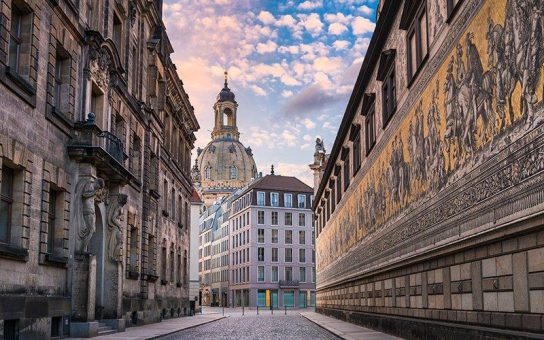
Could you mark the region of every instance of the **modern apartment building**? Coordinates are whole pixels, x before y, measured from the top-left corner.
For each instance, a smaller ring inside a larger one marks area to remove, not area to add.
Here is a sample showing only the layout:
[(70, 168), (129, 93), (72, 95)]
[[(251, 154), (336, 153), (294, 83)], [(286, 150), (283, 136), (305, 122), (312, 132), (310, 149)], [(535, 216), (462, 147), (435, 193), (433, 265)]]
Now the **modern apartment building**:
[(202, 213), (199, 226), (199, 265), (200, 291), (203, 305), (210, 306), (228, 306), (229, 282), (228, 278), (229, 268), (229, 214), (232, 201), (236, 196), (236, 193), (215, 202)]
[(305, 307), (315, 305), (315, 264), (314, 241), (311, 206), (313, 189), (294, 177), (279, 176), (271, 174), (257, 179), (246, 188), (241, 190), (232, 202), (229, 219), (230, 233), (230, 279), (231, 305), (237, 306), (266, 307), (280, 308), (286, 307)]

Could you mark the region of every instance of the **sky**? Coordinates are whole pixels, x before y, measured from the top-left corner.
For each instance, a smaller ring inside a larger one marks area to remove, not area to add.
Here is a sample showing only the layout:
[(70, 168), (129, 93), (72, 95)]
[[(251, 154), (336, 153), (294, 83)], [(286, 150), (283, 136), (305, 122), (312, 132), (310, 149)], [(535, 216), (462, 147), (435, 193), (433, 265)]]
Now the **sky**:
[(228, 70), (230, 88), (235, 93), (238, 104), (238, 125), (241, 141), (246, 147), (251, 146), (258, 169), (265, 174), (270, 173), (270, 166), (274, 164), (276, 174), (295, 176), (313, 186), (313, 176), (307, 164), (312, 163), (316, 136), (323, 138), (328, 153), (331, 149), (375, 26), (377, 0), (312, 0), (302, 1), (280, 0), (164, 0), (163, 17), (169, 37), (175, 51), (172, 57), (193, 106), (201, 128), (197, 133), (196, 147), (204, 147), (211, 139), (210, 134), (213, 127), (213, 105), (223, 85), (223, 71)]

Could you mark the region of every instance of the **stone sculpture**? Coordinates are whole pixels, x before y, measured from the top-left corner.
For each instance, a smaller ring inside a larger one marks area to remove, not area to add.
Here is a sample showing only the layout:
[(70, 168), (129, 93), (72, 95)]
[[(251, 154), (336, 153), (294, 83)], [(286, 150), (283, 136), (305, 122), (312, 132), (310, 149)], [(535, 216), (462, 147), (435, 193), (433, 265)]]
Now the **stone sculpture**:
[(76, 207), (76, 211), (78, 231), (78, 238), (80, 242), (79, 251), (82, 252), (86, 252), (91, 238), (96, 230), (95, 201), (102, 201), (102, 196), (105, 185), (104, 180), (100, 178), (86, 178), (81, 180), (78, 184)]
[(110, 196), (110, 200), (107, 211), (108, 225), (109, 232), (110, 234), (108, 246), (108, 255), (111, 261), (116, 262), (121, 262), (122, 229), (121, 223), (123, 220), (123, 208), (127, 201), (127, 195), (123, 194), (118, 194)]

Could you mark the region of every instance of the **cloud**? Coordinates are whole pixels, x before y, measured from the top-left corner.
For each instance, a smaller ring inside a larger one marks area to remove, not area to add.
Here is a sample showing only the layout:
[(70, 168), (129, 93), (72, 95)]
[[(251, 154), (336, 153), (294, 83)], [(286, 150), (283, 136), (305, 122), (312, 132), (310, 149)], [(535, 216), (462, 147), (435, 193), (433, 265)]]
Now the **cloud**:
[(292, 16), (288, 14), (289, 15), (282, 15), (275, 23), (276, 26), (281, 27), (287, 27), (294, 28), (297, 22), (296, 19)]
[(336, 23), (333, 23), (329, 26), (328, 31), (331, 34), (336, 35), (340, 35), (346, 32), (349, 29), (343, 24), (339, 23), (335, 22)]
[(342, 98), (330, 91), (325, 90), (320, 84), (313, 84), (294, 96), (290, 98), (284, 106), (283, 111), (289, 115), (300, 115), (306, 113), (311, 113), (315, 111), (320, 110), (329, 105), (340, 101)]
[(337, 40), (333, 43), (333, 47), (338, 51), (343, 50), (349, 47), (350, 46), (350, 42), (345, 40)]
[(321, 8), (323, 6), (323, 2), (321, 0), (315, 1), (310, 1), (308, 0), (303, 2), (297, 6), (297, 9), (302, 10), (312, 10), (317, 8)]
[(281, 93), (282, 96), (286, 98), (291, 97), (293, 94), (294, 93), (290, 90), (283, 90)]
[(274, 17), (270, 12), (266, 11), (261, 11), (257, 17), (263, 24), (268, 25), (274, 24), (276, 20)]
[(357, 17), (353, 20), (352, 25), (352, 31), (354, 35), (361, 35), (367, 33), (371, 33), (374, 31), (375, 27), (375, 23), (371, 22), (369, 19), (362, 17)]
[[(308, 165), (304, 164), (285, 163), (279, 162), (275, 167), (276, 173), (280, 175), (288, 176), (292, 176), (296, 177), (308, 185), (312, 187), (314, 186), (313, 179), (313, 174)], [(311, 155), (309, 152), (308, 157), (308, 164), (310, 161)]]
[(251, 85), (251, 88), (256, 95), (261, 96), (266, 96), (266, 91), (260, 87), (256, 85)]
[(304, 118), (302, 122), (304, 126), (308, 129), (312, 129), (316, 126), (314, 122), (308, 118)]
[(322, 30), (324, 25), (321, 21), (320, 16), (316, 13), (312, 13), (308, 15), (304, 15), (300, 14), (299, 13), (300, 23), (312, 36), (317, 36)]
[(256, 49), (257, 53), (262, 54), (274, 52), (276, 51), (278, 45), (274, 42), (271, 40), (269, 40), (265, 43), (258, 43)]
[(364, 5), (358, 8), (359, 13), (360, 12), (367, 16), (370, 16), (373, 12), (373, 10), (369, 7), (365, 5)]

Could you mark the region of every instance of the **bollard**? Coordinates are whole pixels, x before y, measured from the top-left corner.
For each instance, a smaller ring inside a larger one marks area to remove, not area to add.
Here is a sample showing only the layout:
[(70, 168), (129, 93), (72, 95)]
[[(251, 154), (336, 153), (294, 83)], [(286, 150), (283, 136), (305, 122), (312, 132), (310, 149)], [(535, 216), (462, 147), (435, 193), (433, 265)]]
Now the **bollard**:
[(242, 305), (242, 315), (244, 315), (244, 305)]
[(223, 317), (224, 315), (224, 307), (223, 305), (222, 312)]
[(259, 315), (259, 307), (257, 304), (257, 315)]
[(271, 305), (271, 315), (273, 315), (273, 305)]
[(284, 308), (285, 310), (285, 314), (284, 312), (285, 316), (287, 311), (287, 307), (285, 304)]

